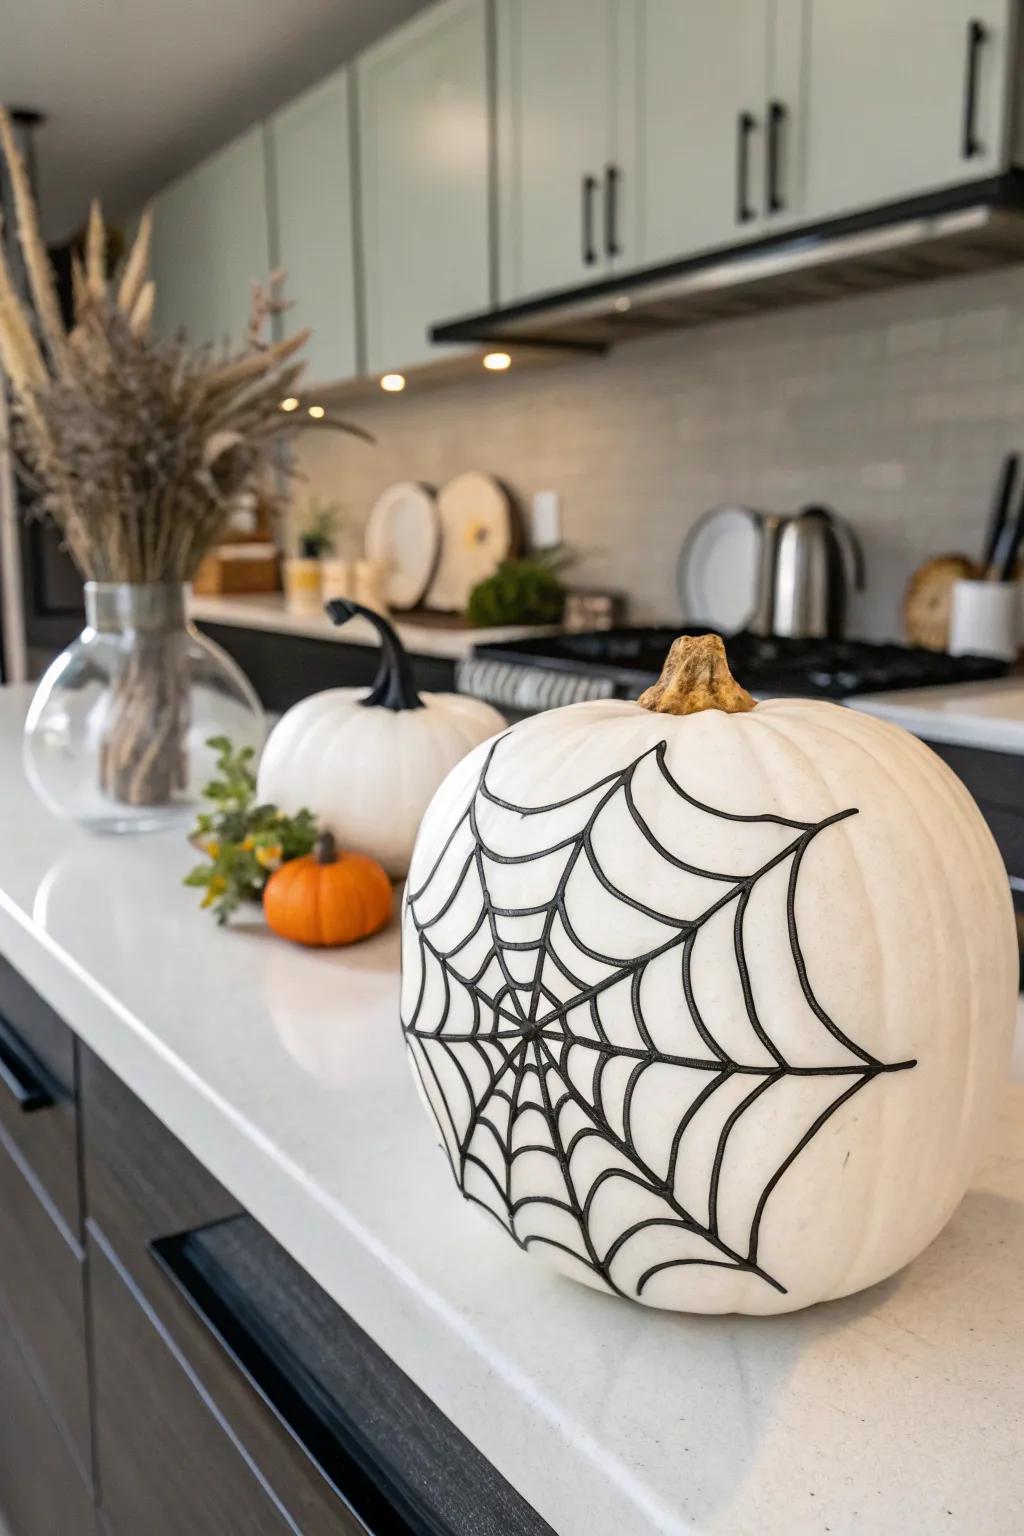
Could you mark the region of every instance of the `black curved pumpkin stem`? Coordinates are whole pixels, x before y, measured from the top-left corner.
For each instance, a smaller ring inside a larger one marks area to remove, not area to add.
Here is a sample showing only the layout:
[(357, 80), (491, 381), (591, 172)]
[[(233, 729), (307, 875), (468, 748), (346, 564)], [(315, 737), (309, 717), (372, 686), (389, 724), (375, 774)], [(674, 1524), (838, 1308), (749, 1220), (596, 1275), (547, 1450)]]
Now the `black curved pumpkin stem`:
[(424, 707), (415, 685), (410, 661), (394, 628), (381, 614), (359, 603), (345, 599), (332, 599), (325, 604), (325, 610), (334, 624), (342, 625), (355, 616), (362, 616), (375, 627), (380, 637), (381, 647), (381, 665), (370, 692), (360, 702), (367, 706), (379, 706), (395, 711)]

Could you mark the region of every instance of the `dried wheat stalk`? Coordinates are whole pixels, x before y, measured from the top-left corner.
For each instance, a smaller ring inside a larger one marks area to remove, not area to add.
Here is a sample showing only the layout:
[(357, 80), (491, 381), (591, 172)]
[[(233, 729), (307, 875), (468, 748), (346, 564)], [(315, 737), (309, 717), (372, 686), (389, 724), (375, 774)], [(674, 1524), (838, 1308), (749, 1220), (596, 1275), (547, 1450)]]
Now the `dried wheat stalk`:
[(0, 251), (0, 363), (12, 388), (15, 443), (21, 467), (36, 493), (38, 509), (57, 523), (84, 575), (90, 580), (144, 583), (188, 581), (221, 533), (226, 515), (239, 493), (273, 461), (274, 440), (282, 425), (279, 400), (295, 388), (301, 367), (295, 358), (307, 335), (306, 331), (271, 346), (266, 338), (272, 316), (283, 311), (281, 272), (253, 288), (250, 319), (243, 344), (236, 350), (189, 347), (184, 339), (161, 340), (150, 332), (156, 291), (147, 273), (153, 226), (149, 212), (142, 217), (132, 248), (112, 284), (107, 279), (107, 234), (98, 203), (90, 209), (84, 260), (73, 273), (74, 317), (69, 330), (64, 326), (30, 188), (5, 114), (0, 108), (0, 142), (10, 170), (20, 242), (32, 299), (31, 310), (22, 302)]

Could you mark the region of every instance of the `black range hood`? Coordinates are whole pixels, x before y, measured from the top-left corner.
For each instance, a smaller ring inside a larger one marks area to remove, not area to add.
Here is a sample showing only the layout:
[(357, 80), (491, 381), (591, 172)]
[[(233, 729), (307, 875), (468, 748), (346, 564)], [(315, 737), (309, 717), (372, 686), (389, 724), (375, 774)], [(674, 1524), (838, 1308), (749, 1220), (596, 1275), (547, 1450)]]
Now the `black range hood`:
[(782, 307), (832, 299), (900, 285), (984, 270), (1024, 260), (1024, 174), (1015, 171), (980, 182), (975, 182), (843, 218), (608, 279), (435, 325), (430, 332), (433, 342), (498, 344), (602, 352), (615, 344), (666, 329), (689, 327)]

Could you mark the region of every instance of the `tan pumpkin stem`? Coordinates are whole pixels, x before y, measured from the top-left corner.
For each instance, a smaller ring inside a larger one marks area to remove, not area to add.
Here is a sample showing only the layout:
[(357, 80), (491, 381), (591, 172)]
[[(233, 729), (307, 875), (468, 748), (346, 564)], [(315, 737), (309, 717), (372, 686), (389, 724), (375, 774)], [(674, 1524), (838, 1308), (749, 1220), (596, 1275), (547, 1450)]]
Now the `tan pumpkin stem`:
[(713, 633), (697, 637), (681, 636), (673, 642), (658, 681), (639, 697), (638, 704), (653, 712), (681, 716), (712, 709), (730, 713), (747, 712), (755, 707), (757, 701), (732, 677), (722, 639)]

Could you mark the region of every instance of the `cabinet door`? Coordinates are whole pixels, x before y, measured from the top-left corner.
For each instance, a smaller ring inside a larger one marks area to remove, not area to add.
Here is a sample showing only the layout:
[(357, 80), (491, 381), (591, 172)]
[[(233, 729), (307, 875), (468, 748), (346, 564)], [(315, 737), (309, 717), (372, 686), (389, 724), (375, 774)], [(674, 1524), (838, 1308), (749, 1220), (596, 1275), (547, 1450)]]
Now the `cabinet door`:
[(286, 271), (285, 294), (292, 306), (287, 312), (288, 330), (310, 327), (312, 334), (305, 350), (307, 383), (335, 383), (357, 374), (356, 326), (348, 74), (343, 70), (290, 105), (273, 118), (268, 128), (273, 167), (275, 262)]
[(452, 353), (450, 348), (432, 346), (426, 336), (431, 325), (491, 306), (490, 99), (485, 0), (446, 0), (368, 51), (357, 62), (360, 184), (367, 361), (369, 372), (407, 368)]
[(161, 331), (171, 335), (183, 326), (192, 342), (218, 342), (228, 336), (236, 345), (241, 340), (249, 312), (251, 279), (265, 279), (270, 268), (263, 127), (258, 127), (239, 138), (171, 186), (156, 199), (153, 257), (153, 271), (157, 285), (156, 323)]
[(615, 61), (613, 0), (499, 0), (497, 15), (498, 82), (499, 286), (501, 303), (578, 285), (608, 274), (608, 256), (604, 239), (605, 175), (613, 144), (612, 115)]
[(630, 265), (650, 265), (741, 241), (763, 232), (765, 213), (766, 108), (771, 0), (641, 0), (636, 6), (636, 153), (639, 189), (635, 202), (636, 258)]
[(300, 1527), (291, 1520), (157, 1320), (133, 1290), (105, 1247), (90, 1234), (90, 1270), (95, 1358), (94, 1392), (97, 1463), (103, 1513), (114, 1536), (293, 1536)]
[(6, 1319), (0, 1314), (0, 1388), (3, 1397), (0, 1412), (0, 1528), (9, 1536), (92, 1536), (94, 1528), (91, 1496), (43, 1399), (29, 1360), (24, 1356)]
[(807, 170), (802, 212), (806, 222), (880, 204), (998, 172), (1007, 162), (1006, 101), (1011, 42), (1010, 0), (834, 0), (807, 0), (805, 21), (806, 103), (801, 129)]

